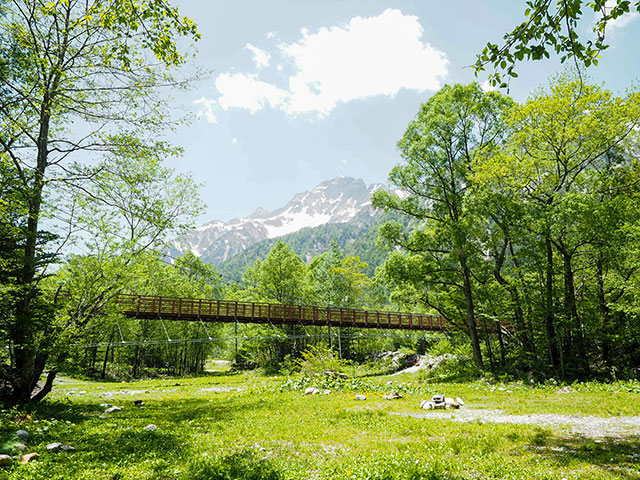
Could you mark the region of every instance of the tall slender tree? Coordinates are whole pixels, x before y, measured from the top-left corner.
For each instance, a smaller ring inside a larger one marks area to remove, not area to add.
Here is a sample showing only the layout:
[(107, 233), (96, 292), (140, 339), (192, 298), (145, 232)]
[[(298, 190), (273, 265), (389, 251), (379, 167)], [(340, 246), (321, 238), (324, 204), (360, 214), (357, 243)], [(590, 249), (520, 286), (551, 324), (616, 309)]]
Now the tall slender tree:
[[(111, 205), (109, 195), (95, 196), (86, 191), (86, 183), (105, 173), (106, 164), (96, 168), (102, 155), (112, 153), (118, 156), (126, 149), (130, 155), (161, 157), (172, 152), (158, 137), (170, 122), (165, 109), (166, 101), (158, 94), (163, 86), (179, 85), (167, 69), (181, 64), (185, 60), (174, 43), (178, 37), (197, 38), (196, 28), (192, 21), (179, 15), (176, 9), (163, 0), (140, 1), (136, 0), (11, 0), (4, 2), (0, 24), (0, 156), (12, 163), (25, 207), (22, 217), (21, 265), (15, 281), (19, 286), (14, 309), (4, 318), (9, 334), (11, 352), (9, 364), (0, 369), (3, 396), (14, 404), (40, 400), (50, 389), (56, 371), (51, 371), (44, 388), (37, 392), (36, 386), (55, 342), (57, 329), (50, 309), (47, 313), (36, 305), (49, 301), (39, 296), (39, 284), (51, 259), (38, 254), (39, 250), (55, 251), (61, 244), (41, 245), (43, 220), (65, 240), (73, 233), (77, 210), (56, 194), (61, 191), (86, 193), (82, 201)], [(168, 232), (176, 226), (177, 218), (170, 213), (150, 219), (160, 231)], [(65, 226), (56, 230), (56, 222)]]
[(421, 299), (453, 321), (459, 320), (457, 310), (449, 308), (451, 296), (462, 295), (462, 305), (458, 305), (472, 345), (474, 361), (479, 368), (484, 367), (478, 332), (474, 291), (473, 264), (479, 248), (474, 242), (474, 219), (468, 209), (466, 199), (470, 192), (470, 176), (476, 155), (486, 154), (501, 144), (506, 133), (502, 119), (504, 112), (512, 104), (509, 99), (496, 93), (484, 93), (477, 83), (466, 86), (458, 85), (444, 87), (421, 107), (415, 120), (410, 123), (403, 138), (398, 145), (406, 164), (394, 167), (389, 176), (390, 182), (403, 191), (404, 197), (381, 190), (374, 193), (374, 206), (403, 213), (415, 219), (417, 227), (408, 233), (397, 223), (386, 224), (381, 233), (389, 240), (411, 254), (419, 257), (428, 287)]

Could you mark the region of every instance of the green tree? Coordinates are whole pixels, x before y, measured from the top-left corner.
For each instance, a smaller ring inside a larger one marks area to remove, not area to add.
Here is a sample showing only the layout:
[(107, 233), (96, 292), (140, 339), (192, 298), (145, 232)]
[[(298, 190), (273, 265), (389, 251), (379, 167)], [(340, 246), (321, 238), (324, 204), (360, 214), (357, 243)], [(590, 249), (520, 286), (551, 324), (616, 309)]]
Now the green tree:
[(255, 285), (254, 295), (262, 299), (276, 300), (280, 302), (293, 304), (305, 302), (308, 298), (307, 267), (299, 256), (294, 253), (286, 243), (278, 240), (263, 261), (257, 260), (245, 273), (245, 281), (251, 285)]
[[(501, 45), (489, 42), (478, 56), (474, 67), (477, 73), (485, 70), (487, 65), (493, 66), (493, 72), (488, 76), (491, 84), (507, 88), (507, 80), (503, 76), (503, 72), (509, 77), (517, 77), (516, 68), (517, 63), (524, 60), (538, 60), (550, 57), (550, 52), (559, 55), (561, 62), (571, 59), (578, 65), (597, 65), (600, 53), (609, 47), (606, 36), (607, 26), (620, 17), (632, 15), (635, 11), (640, 13), (640, 1), (618, 0), (594, 0), (589, 2), (582, 0), (528, 0), (524, 14), (526, 19), (512, 30), (504, 35), (504, 41)], [(592, 12), (596, 18), (592, 28), (594, 37), (586, 39), (579, 32), (578, 25), (586, 12)]]
[(478, 334), (473, 273), (474, 258), (478, 255), (479, 247), (474, 241), (475, 219), (468, 209), (466, 199), (470, 193), (470, 177), (475, 157), (481, 154), (485, 155), (502, 143), (506, 130), (501, 119), (504, 112), (512, 103), (509, 99), (496, 93), (484, 93), (478, 84), (465, 85), (444, 86), (421, 107), (416, 119), (410, 123), (403, 138), (398, 145), (406, 164), (394, 167), (389, 176), (390, 181), (407, 195), (400, 196), (381, 190), (375, 193), (373, 199), (374, 206), (403, 213), (415, 219), (418, 225), (408, 233), (397, 223), (388, 223), (381, 231), (383, 236), (409, 253), (410, 262), (420, 263), (419, 270), (429, 288), (422, 291), (421, 300), (453, 321), (462, 314), (473, 350), (474, 361), (479, 368), (484, 367)]
[[(314, 300), (322, 305), (347, 308), (362, 308), (366, 300), (366, 295), (371, 282), (365, 273), (368, 267), (366, 263), (361, 261), (358, 256), (345, 256), (336, 241), (332, 241), (328, 252), (313, 258), (309, 267)], [(338, 348), (340, 357), (348, 359), (352, 357), (351, 345), (352, 329), (340, 327), (338, 331)]]
[[(637, 145), (637, 130), (640, 119), (640, 95), (632, 92), (625, 98), (618, 98), (596, 86), (588, 85), (581, 80), (565, 75), (555, 79), (548, 92), (540, 92), (523, 104), (512, 109), (507, 120), (512, 134), (502, 149), (482, 159), (475, 168), (474, 181), (502, 194), (511, 204), (519, 204), (522, 214), (518, 231), (530, 238), (508, 238), (507, 246), (518, 249), (526, 246), (535, 263), (541, 267), (544, 326), (552, 366), (564, 376), (567, 362), (577, 358), (584, 373), (589, 371), (588, 344), (589, 333), (599, 335), (597, 329), (589, 330), (589, 324), (580, 311), (585, 311), (586, 301), (580, 309), (575, 272), (593, 272), (590, 262), (598, 263), (608, 257), (606, 251), (629, 219), (633, 222), (634, 215), (624, 219), (633, 183), (618, 182), (612, 189), (611, 178), (614, 173), (624, 178), (633, 167), (628, 154), (630, 141)], [(513, 218), (503, 217), (502, 232), (516, 231)], [(562, 280), (561, 288), (555, 282), (558, 275)], [(562, 302), (555, 300), (560, 289)], [(601, 217), (607, 211), (608, 221)], [(606, 302), (601, 301), (601, 308), (606, 307)]]
[[(16, 282), (20, 286), (14, 309), (5, 320), (11, 343), (10, 364), (2, 369), (3, 393), (14, 404), (42, 399), (50, 389), (55, 373), (51, 371), (44, 388), (37, 394), (34, 390), (56, 340), (52, 308), (45, 316), (36, 312), (36, 305), (51, 301), (40, 294), (39, 282), (50, 261), (40, 261), (37, 250), (53, 251), (62, 244), (41, 245), (41, 225), (45, 219), (53, 218), (64, 227), (54, 231), (68, 240), (74, 232), (76, 210), (56, 195), (61, 190), (81, 192), (96, 173), (106, 173), (94, 167), (104, 152), (118, 156), (126, 149), (129, 158), (138, 156), (159, 158), (175, 152), (157, 138), (170, 122), (159, 93), (161, 87), (179, 84), (164, 67), (176, 67), (184, 61), (175, 43), (177, 37), (197, 38), (196, 26), (163, 0), (140, 1), (120, 0), (58, 0), (50, 2), (41, 0), (13, 0), (5, 3), (0, 23), (0, 149), (0, 156), (10, 161), (20, 183), (20, 193), (26, 209), (19, 222), (24, 226), (20, 269)], [(150, 219), (167, 234), (177, 223), (175, 216), (171, 221), (161, 218)], [(112, 198), (76, 195), (86, 206), (90, 201), (108, 205)]]
[[(268, 253), (264, 260), (256, 260), (253, 266), (245, 271), (244, 282), (250, 286), (245, 293), (244, 300), (274, 302), (285, 304), (301, 304), (308, 303), (310, 296), (308, 276), (308, 268), (299, 256), (295, 254), (287, 244), (279, 240)], [(258, 329), (257, 332), (283, 337), (252, 345), (247, 344), (245, 348), (253, 350), (254, 355), (261, 358), (260, 362), (271, 368), (276, 367), (288, 356), (299, 357), (305, 346), (305, 331), (303, 327), (295, 325), (287, 325), (282, 327), (273, 327), (269, 329)], [(257, 356), (255, 350), (264, 350)]]

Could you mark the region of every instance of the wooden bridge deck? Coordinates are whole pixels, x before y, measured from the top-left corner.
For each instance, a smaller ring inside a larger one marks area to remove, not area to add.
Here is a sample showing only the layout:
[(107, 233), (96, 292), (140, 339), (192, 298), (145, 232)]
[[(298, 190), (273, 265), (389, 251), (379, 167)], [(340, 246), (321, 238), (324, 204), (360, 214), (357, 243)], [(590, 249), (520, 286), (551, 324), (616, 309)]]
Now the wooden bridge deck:
[(227, 301), (223, 300), (206, 300), (155, 296), (121, 295), (118, 302), (126, 316), (136, 318), (161, 318), (165, 320), (216, 322), (232, 322), (285, 325), (327, 326), (413, 330), (442, 331), (451, 325), (444, 317), (437, 315), (414, 314), (327, 307)]

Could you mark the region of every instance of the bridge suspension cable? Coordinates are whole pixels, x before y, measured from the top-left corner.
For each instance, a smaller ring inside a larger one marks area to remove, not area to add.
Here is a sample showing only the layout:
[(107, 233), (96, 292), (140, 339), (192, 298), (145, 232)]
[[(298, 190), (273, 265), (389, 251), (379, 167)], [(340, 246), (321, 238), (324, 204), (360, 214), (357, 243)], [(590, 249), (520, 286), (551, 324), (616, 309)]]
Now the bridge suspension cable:
[[(238, 340), (251, 341), (267, 341), (287, 339), (305, 339), (309, 336), (300, 334), (298, 335), (279, 335), (237, 336), (215, 337), (187, 339), (151, 340), (128, 341), (116, 342), (99, 342), (84, 344), (73, 344), (72, 347), (80, 349), (97, 348), (112, 348), (138, 346), (157, 345), (169, 345), (199, 343), (218, 342), (230, 342)], [(342, 338), (360, 338), (364, 339), (371, 338), (392, 338), (405, 339), (409, 337), (408, 335), (381, 333), (376, 334), (372, 333), (362, 334), (343, 334)], [(316, 338), (328, 338), (339, 335), (337, 333), (319, 334), (315, 335)]]

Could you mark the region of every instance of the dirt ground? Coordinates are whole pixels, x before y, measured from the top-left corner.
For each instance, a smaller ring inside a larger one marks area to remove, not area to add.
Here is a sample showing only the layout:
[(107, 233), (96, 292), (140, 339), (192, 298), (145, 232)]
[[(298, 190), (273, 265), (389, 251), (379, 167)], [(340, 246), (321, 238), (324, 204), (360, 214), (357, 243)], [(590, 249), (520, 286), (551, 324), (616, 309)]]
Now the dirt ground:
[(441, 410), (410, 413), (392, 413), (398, 415), (404, 415), (418, 418), (433, 419), (447, 419), (458, 422), (501, 423), (537, 425), (553, 428), (572, 435), (578, 435), (590, 438), (620, 437), (640, 435), (640, 416), (603, 417), (554, 414), (529, 414), (523, 415), (507, 414), (500, 410), (490, 409), (478, 409), (462, 408), (458, 410)]

